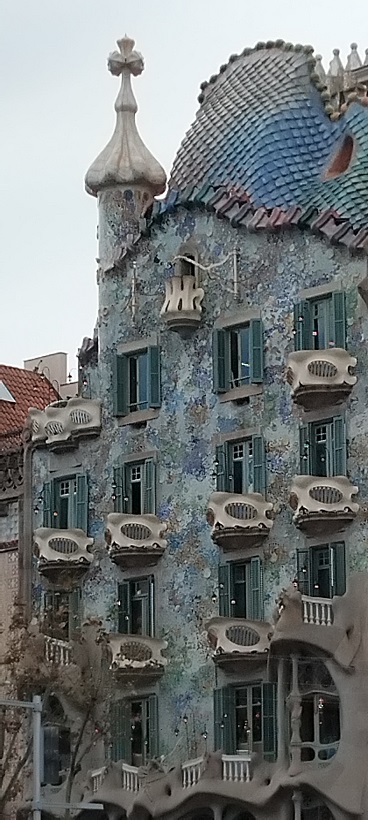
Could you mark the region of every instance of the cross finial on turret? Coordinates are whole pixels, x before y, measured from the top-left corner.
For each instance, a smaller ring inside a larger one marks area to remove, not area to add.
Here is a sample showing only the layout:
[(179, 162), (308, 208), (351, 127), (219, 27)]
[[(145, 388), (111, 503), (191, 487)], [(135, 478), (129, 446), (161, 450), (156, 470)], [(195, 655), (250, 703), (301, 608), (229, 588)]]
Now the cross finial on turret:
[(137, 76), (143, 72), (144, 68), (144, 62), (142, 54), (134, 50), (135, 41), (126, 35), (122, 38), (116, 41), (120, 51), (115, 51), (110, 54), (108, 58), (108, 68), (111, 73), (116, 76), (120, 76), (124, 68), (127, 68), (132, 75)]

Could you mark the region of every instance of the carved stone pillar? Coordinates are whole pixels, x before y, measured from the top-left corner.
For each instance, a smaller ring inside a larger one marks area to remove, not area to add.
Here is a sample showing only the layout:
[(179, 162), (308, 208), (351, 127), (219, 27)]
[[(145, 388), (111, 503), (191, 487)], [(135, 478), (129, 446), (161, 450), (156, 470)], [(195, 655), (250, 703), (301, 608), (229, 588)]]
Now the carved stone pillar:
[(302, 795), (301, 791), (297, 790), (296, 789), (293, 793), (292, 798), (294, 805), (294, 820), (301, 820)]
[(288, 774), (295, 775), (301, 771), (301, 739), (300, 732), (301, 722), (302, 704), (298, 681), (298, 660), (296, 656), (292, 656), (292, 686), (291, 691), (288, 697), (287, 702), (291, 715), (291, 733), (290, 748), (291, 762)]
[(285, 697), (285, 659), (280, 658), (278, 662), (277, 689), (277, 761), (280, 766), (285, 766), (287, 760), (286, 741), (286, 730)]

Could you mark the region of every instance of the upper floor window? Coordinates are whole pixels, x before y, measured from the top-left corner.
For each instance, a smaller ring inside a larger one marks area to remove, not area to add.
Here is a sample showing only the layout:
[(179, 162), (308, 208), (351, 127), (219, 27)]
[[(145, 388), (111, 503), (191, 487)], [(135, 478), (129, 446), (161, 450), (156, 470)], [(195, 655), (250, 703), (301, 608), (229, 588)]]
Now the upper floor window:
[(346, 565), (345, 546), (344, 542), (335, 542), (311, 547), (307, 549), (297, 549), (297, 581), (300, 592), (305, 595), (326, 598), (331, 598), (335, 595), (343, 595), (346, 590)]
[(346, 344), (346, 326), (345, 293), (341, 291), (335, 291), (330, 294), (313, 299), (304, 300), (294, 306), (294, 334), (296, 350), (317, 350), (328, 349), (332, 347), (345, 348)]
[(160, 348), (156, 346), (150, 346), (140, 350), (120, 355), (116, 354), (113, 360), (113, 387), (114, 409), (115, 415), (122, 416), (151, 408), (158, 408), (161, 403), (160, 370)]
[(146, 577), (124, 581), (118, 585), (118, 631), (121, 633), (148, 636), (154, 636), (154, 580), (153, 576)]
[(214, 724), (215, 750), (221, 749), (227, 754), (235, 754), (242, 751), (255, 751), (261, 753), (266, 759), (273, 760), (276, 752), (276, 685), (272, 683), (265, 683), (255, 682), (244, 685), (228, 686), (214, 691)]
[(265, 463), (265, 450), (263, 437), (258, 434), (247, 438), (225, 442), (216, 448), (216, 489), (220, 491), (245, 494), (251, 492), (265, 493), (266, 476)]
[(262, 323), (260, 319), (252, 319), (251, 321), (243, 325), (213, 330), (213, 377), (214, 391), (219, 393), (252, 384), (262, 383), (263, 379), (263, 338)]
[(60, 785), (70, 766), (71, 750), (71, 745), (70, 730), (66, 723), (66, 716), (59, 700), (51, 694), (48, 699), (48, 711), (52, 719), (52, 724), (44, 723), (41, 730), (43, 754), (41, 760), (41, 784)]
[(261, 559), (257, 556), (245, 562), (231, 562), (219, 566), (219, 612), (220, 616), (259, 620), (263, 618), (263, 569)]
[(156, 465), (152, 458), (123, 463), (122, 465), (114, 468), (113, 492), (114, 508), (114, 512), (122, 512), (137, 515), (148, 513), (154, 514), (156, 510)]
[(344, 417), (337, 416), (333, 418), (305, 424), (300, 429), (300, 468), (301, 474), (325, 477), (346, 475), (346, 429)]
[(336, 754), (338, 742), (340, 738), (340, 717), (339, 700), (337, 695), (331, 695), (321, 692), (313, 692), (302, 697), (302, 705), (300, 735), (301, 739), (301, 761), (308, 761), (314, 760), (318, 762), (328, 760)]
[(80, 588), (77, 588), (70, 592), (61, 590), (53, 590), (44, 593), (43, 606), (43, 629), (47, 636), (66, 641), (73, 640), (80, 631), (82, 612), (82, 597)]
[(86, 533), (88, 529), (88, 483), (87, 476), (83, 474), (80, 474), (51, 480), (44, 483), (42, 496), (43, 500), (43, 525), (46, 527), (54, 527), (59, 529), (80, 528)]
[(156, 695), (151, 695), (147, 697), (115, 702), (112, 706), (110, 717), (110, 728), (112, 745), (111, 750), (112, 761), (122, 760), (137, 767), (147, 764), (148, 760), (158, 756), (159, 752), (158, 721), (158, 704)]

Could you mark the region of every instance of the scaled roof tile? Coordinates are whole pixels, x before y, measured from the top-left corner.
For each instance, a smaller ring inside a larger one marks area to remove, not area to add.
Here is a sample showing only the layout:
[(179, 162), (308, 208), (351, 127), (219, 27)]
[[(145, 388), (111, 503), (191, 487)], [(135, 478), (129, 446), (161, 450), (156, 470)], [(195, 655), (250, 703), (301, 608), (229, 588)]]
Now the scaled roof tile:
[(52, 402), (60, 398), (58, 393), (46, 377), (40, 373), (6, 365), (0, 365), (0, 380), (5, 386), (15, 401), (0, 400), (0, 452), (8, 451), (16, 449), (21, 445), (21, 435), (30, 407), (43, 409)]

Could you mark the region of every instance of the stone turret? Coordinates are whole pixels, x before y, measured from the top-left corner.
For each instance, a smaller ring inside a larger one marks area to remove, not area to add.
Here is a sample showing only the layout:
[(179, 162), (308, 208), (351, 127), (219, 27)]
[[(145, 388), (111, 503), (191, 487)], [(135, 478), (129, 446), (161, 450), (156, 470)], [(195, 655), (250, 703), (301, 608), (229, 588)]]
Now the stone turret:
[(99, 217), (99, 250), (100, 264), (103, 270), (112, 268), (126, 246), (130, 245), (139, 233), (140, 221), (153, 201), (154, 197), (164, 192), (166, 185), (166, 173), (144, 144), (138, 132), (135, 120), (137, 105), (131, 86), (131, 75), (138, 76), (145, 69), (142, 55), (134, 49), (134, 41), (126, 36), (116, 42), (120, 50), (110, 54), (108, 60), (108, 69), (114, 76), (121, 76), (121, 86), (115, 103), (116, 119), (115, 131), (107, 145), (94, 161), (87, 172), (85, 182), (87, 192), (98, 197)]

